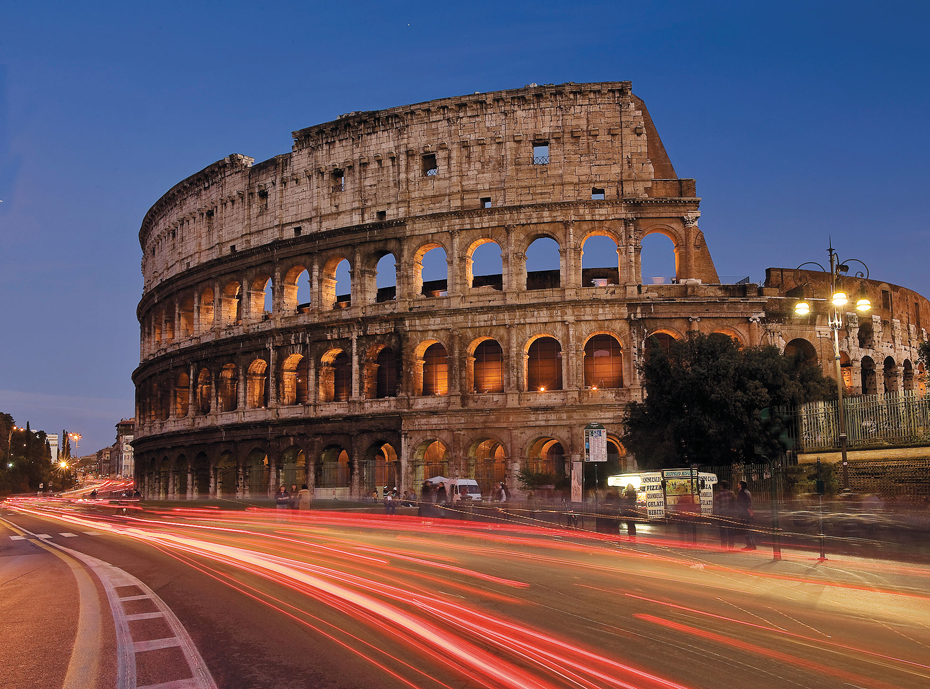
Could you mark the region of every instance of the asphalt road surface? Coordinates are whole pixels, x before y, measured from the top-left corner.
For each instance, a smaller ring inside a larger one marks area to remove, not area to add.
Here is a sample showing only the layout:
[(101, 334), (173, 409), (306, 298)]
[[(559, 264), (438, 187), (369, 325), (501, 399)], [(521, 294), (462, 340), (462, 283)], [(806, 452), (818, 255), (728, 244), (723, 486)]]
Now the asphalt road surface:
[[(776, 562), (769, 551), (733, 552), (691, 547), (653, 537), (638, 540), (554, 528), (315, 510), (311, 512), (129, 509), (126, 514), (68, 501), (8, 501), (0, 511), (0, 589), (6, 602), (0, 632), (9, 642), (0, 657), (15, 679), (3, 686), (302, 688), (395, 687), (582, 687), (706, 688), (811, 687), (930, 687), (930, 570), (915, 564), (846, 557), (820, 561), (809, 553), (789, 550)], [(99, 631), (87, 635), (91, 607), (83, 602), (94, 590), (101, 601)], [(48, 651), (51, 637), (60, 652)]]

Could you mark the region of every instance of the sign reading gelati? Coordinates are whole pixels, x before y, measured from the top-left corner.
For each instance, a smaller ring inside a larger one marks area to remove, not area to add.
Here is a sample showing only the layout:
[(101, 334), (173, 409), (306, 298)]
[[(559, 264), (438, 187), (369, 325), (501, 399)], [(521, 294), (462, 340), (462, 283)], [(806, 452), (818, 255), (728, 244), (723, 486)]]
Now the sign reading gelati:
[(599, 423), (590, 423), (584, 428), (585, 448), (585, 461), (590, 462), (607, 462), (607, 429)]

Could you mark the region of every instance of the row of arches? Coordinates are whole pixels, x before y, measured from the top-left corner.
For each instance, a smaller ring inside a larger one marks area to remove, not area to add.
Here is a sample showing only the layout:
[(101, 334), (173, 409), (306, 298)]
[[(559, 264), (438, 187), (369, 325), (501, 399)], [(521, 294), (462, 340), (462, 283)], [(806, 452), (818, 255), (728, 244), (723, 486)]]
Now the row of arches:
[[(353, 357), (353, 347), (330, 347), (317, 358), (303, 352), (283, 353), (276, 357), (277, 367), (270, 366), (268, 352), (240, 361), (227, 361), (204, 365), (194, 364), (170, 377), (155, 376), (139, 385), (139, 419), (160, 420), (274, 406), (304, 405), (316, 402), (343, 402), (352, 398), (377, 399), (395, 397), (405, 389), (414, 396), (444, 396), (450, 393), (452, 381), (450, 354), (445, 344), (429, 338), (414, 347), (409, 362), (404, 362), (398, 350), (386, 343), (371, 344), (361, 357)], [(476, 339), (466, 348), (465, 366), (467, 391), (477, 394), (502, 393), (517, 386), (511, 374), (510, 358), (499, 341), (488, 335)], [(566, 387), (562, 345), (557, 338), (542, 333), (531, 338), (523, 348), (520, 390), (542, 392), (561, 390)], [(596, 333), (587, 338), (581, 349), (583, 386), (594, 389), (624, 388), (624, 351), (618, 336), (612, 333)]]
[[(187, 291), (154, 306), (143, 318), (143, 347), (146, 352), (220, 328), (303, 314), (344, 309), (356, 304), (392, 302), (398, 298), (443, 297), (452, 289), (499, 291), (506, 289), (529, 290), (559, 288), (569, 267), (563, 247), (553, 235), (536, 234), (522, 251), (514, 251), (509, 257), (502, 249), (503, 237), (481, 237), (470, 243), (459, 266), (450, 259), (446, 244), (430, 240), (418, 247), (407, 265), (398, 268), (399, 247), (391, 246), (364, 256), (356, 252), (333, 250), (327, 256), (299, 258), (259, 267), (242, 276), (228, 276)], [(593, 231), (581, 240), (577, 265), (580, 287), (601, 287), (628, 283), (629, 262), (619, 236), (609, 231)], [(649, 277), (649, 281), (673, 281), (677, 270), (675, 236), (658, 229), (643, 240), (643, 245), (663, 243), (649, 250), (656, 258), (644, 264), (651, 273), (660, 272), (662, 278)], [(638, 245), (634, 252), (637, 262), (642, 247)], [(522, 268), (516, 272), (510, 267), (518, 264)]]

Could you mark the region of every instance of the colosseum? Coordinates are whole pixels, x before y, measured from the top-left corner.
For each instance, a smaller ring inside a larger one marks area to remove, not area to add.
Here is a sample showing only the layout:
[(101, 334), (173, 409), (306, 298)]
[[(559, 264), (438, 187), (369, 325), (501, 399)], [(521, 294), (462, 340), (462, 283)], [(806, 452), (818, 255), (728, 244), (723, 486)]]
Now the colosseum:
[[(536, 86), (443, 99), (384, 110), (352, 113), (293, 133), (292, 151), (258, 164), (244, 155), (230, 155), (175, 185), (147, 212), (140, 230), (144, 292), (137, 311), (141, 330), (140, 366), (136, 369), (136, 482), (147, 498), (265, 497), (279, 484), (308, 483), (318, 497), (356, 497), (381, 486), (413, 489), (428, 476), (474, 477), (486, 492), (498, 480), (518, 490), (517, 473), (526, 466), (563, 472), (582, 455), (584, 426), (598, 421), (608, 428), (610, 469), (633, 466), (620, 441), (624, 405), (643, 396), (638, 364), (646, 348), (694, 331), (725, 333), (745, 345), (771, 344), (818, 360), (830, 374), (835, 360), (823, 302), (807, 318), (793, 315), (793, 297), (827, 289), (827, 275), (771, 267), (763, 285), (719, 278), (700, 225), (696, 180), (678, 177), (643, 101), (633, 95), (630, 82)], [(846, 313), (841, 343), (844, 381), (850, 393), (913, 389), (919, 382), (914, 365), (930, 314), (927, 299), (896, 285), (870, 280), (856, 282), (871, 295), (876, 308), (864, 318)], [(654, 233), (668, 238), (676, 273), (666, 279), (641, 276), (642, 241)]]

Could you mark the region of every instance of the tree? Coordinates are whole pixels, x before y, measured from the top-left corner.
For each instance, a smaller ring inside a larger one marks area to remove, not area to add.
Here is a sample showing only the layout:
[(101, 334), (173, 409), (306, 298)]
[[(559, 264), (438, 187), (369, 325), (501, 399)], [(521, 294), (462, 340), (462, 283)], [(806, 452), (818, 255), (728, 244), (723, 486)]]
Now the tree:
[(685, 340), (671, 342), (667, 351), (654, 341), (641, 368), (644, 381), (645, 400), (628, 404), (625, 421), (626, 433), (622, 441), (644, 467), (655, 468), (701, 464), (719, 465), (750, 461), (758, 452), (771, 457), (782, 450), (777, 438), (781, 430), (776, 422), (763, 420), (762, 409), (798, 405), (808, 401), (830, 399), (836, 395), (835, 381), (824, 377), (818, 365), (805, 362), (801, 356), (785, 356), (772, 346), (740, 348), (736, 341), (726, 335), (697, 333)]

